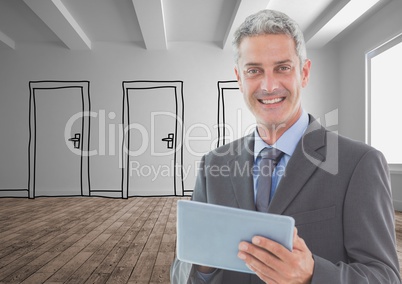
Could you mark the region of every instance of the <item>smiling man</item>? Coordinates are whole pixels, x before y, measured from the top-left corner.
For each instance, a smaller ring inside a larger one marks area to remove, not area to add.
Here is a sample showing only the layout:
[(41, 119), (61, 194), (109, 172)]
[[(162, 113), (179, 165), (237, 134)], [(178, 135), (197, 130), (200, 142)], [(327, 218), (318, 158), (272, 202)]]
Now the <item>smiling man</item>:
[[(301, 91), (309, 82), (311, 62), (307, 59), (303, 35), (295, 22), (280, 12), (265, 10), (248, 17), (235, 33), (234, 45), (236, 66), (235, 73), (246, 104), (254, 115), (257, 123), (254, 133), (217, 149), (205, 155), (202, 160), (192, 199), (197, 201), (291, 216), (295, 219), (293, 250), (289, 251), (281, 245), (261, 236), (254, 236), (251, 242), (239, 242), (238, 255), (255, 274), (248, 274), (189, 264), (176, 259), (171, 270), (171, 283), (215, 283), (234, 284), (263, 283), (351, 283), (401, 283), (396, 248), (392, 201), (387, 163), (380, 152), (366, 145), (329, 132), (301, 107)], [(266, 177), (257, 169), (262, 168), (267, 151), (280, 153), (270, 163), (277, 167)], [(230, 176), (209, 171), (212, 167), (229, 169)], [(239, 172), (237, 168), (250, 169)]]
[(287, 34), (268, 34), (264, 35), (247, 37), (242, 40), (238, 51), (240, 56), (238, 59), (235, 71), (237, 79), (247, 105), (256, 118), (259, 134), (269, 145), (273, 145), (280, 136), (299, 119), (302, 113), (301, 100), (301, 89), (307, 85), (310, 71), (311, 62), (306, 58), (302, 64), (296, 52), (295, 42)]

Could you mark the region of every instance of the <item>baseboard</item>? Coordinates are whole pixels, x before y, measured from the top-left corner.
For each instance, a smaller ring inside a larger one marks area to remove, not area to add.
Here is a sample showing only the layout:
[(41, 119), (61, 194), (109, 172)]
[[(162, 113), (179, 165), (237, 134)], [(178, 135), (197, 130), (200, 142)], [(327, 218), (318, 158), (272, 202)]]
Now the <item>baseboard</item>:
[(184, 194), (182, 195), (189, 197), (191, 197), (193, 193), (194, 189), (192, 188), (190, 189), (184, 189)]
[(90, 192), (90, 196), (93, 197), (100, 197), (117, 198), (122, 198), (122, 193), (119, 189), (119, 191), (115, 190), (91, 190)]
[(0, 189), (0, 197), (17, 197), (22, 198), (20, 197), (27, 198), (28, 198), (28, 190), (26, 189)]

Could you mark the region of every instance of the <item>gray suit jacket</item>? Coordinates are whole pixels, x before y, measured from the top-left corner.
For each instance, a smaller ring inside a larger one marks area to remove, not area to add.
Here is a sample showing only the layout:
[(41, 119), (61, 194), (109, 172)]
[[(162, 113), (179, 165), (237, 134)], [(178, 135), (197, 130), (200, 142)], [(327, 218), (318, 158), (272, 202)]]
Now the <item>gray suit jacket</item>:
[[(304, 239), (312, 253), (315, 261), (314, 273), (312, 283), (382, 283), (401, 283), (396, 248), (394, 222), (394, 216), (387, 163), (380, 152), (364, 144), (337, 135), (327, 131), (314, 120), (308, 128), (289, 161), (283, 176), (269, 207), (269, 212), (294, 217), (300, 238)], [(251, 210), (255, 210), (252, 175), (254, 136), (250, 135), (214, 150), (203, 157), (192, 200)], [(172, 283), (205, 283), (198, 278), (194, 266), (175, 260), (171, 270)], [(218, 271), (210, 283), (238, 284), (263, 283), (255, 275), (226, 271)]]

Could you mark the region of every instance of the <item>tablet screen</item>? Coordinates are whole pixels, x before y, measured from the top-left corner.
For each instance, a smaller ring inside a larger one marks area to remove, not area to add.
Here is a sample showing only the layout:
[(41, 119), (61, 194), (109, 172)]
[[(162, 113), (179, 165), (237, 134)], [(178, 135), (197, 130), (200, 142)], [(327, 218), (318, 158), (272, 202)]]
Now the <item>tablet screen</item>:
[(271, 239), (281, 244), (288, 249), (292, 250), (294, 223), (293, 217), (247, 210), (186, 200), (179, 200), (177, 206), (177, 255), (178, 259), (185, 262), (217, 268), (249, 273), (254, 273), (245, 264), (242, 260), (237, 257), (238, 251), (238, 246), (241, 241), (246, 241), (250, 242), (253, 237), (257, 235)]

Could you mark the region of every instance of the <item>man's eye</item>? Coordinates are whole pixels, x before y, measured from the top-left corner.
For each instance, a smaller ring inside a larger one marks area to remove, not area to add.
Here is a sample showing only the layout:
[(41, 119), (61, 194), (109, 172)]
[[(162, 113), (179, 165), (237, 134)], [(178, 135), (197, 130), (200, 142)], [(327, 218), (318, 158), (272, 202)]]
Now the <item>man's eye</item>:
[(247, 72), (247, 74), (252, 75), (258, 74), (259, 72), (259, 70), (257, 69), (248, 69)]
[(292, 69), (288, 66), (281, 66), (278, 68), (280, 72), (281, 70), (283, 72), (291, 70)]

